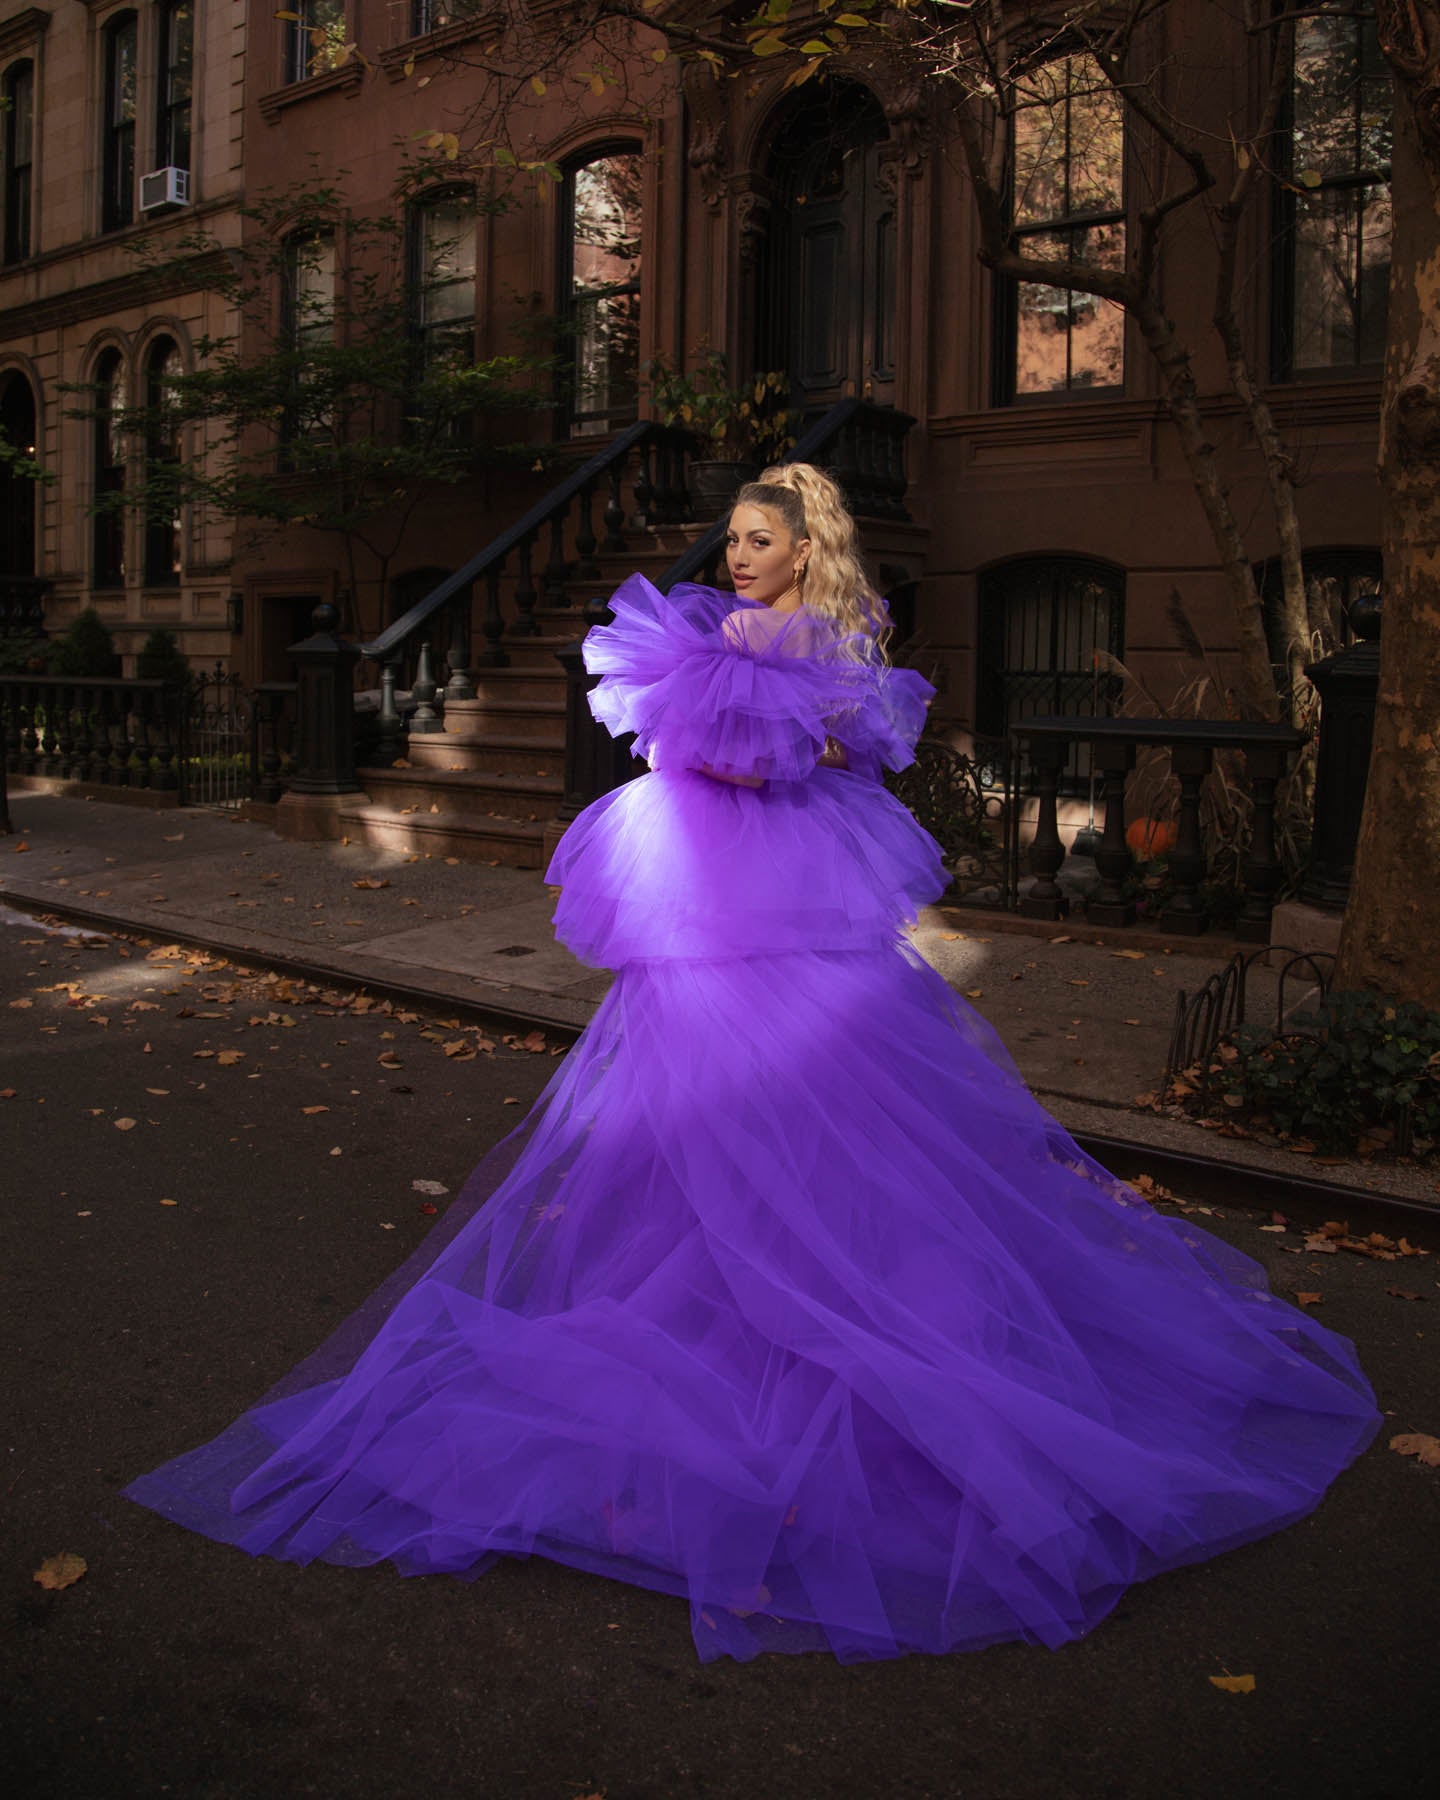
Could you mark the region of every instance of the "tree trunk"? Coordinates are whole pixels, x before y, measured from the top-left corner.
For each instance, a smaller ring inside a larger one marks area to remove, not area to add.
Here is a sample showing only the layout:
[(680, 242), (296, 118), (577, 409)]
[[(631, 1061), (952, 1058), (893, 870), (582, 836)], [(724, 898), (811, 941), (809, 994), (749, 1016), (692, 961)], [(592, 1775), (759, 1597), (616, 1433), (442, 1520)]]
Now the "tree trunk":
[(1392, 182), (1395, 223), (1381, 441), (1381, 474), (1384, 502), (1384, 606), (1378, 706), (1364, 813), (1336, 972), (1337, 986), (1370, 988), (1440, 1010), (1440, 639), (1440, 131), (1435, 130), (1440, 86), (1440, 42), (1427, 45), (1426, 69), (1419, 80), (1399, 63)]
[(1262, 607), (1242, 535), (1219, 472), (1214, 446), (1206, 429), (1187, 352), (1177, 340), (1163, 309), (1148, 298), (1131, 309), (1146, 344), (1162, 371), (1168, 404), (1196, 491), (1219, 552), (1239, 652), (1235, 693), (1246, 716), (1256, 719), (1275, 720), (1279, 707), (1264, 628)]

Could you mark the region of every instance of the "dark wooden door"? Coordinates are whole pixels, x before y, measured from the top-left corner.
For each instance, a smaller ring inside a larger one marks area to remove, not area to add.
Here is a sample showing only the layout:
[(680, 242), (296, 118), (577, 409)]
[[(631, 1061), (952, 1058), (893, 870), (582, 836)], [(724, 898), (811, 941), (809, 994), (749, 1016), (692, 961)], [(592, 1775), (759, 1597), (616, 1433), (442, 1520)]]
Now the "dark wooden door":
[(787, 371), (797, 399), (813, 412), (853, 394), (889, 404), (893, 399), (895, 358), (895, 226), (893, 198), (884, 181), (882, 156), (887, 130), (879, 105), (865, 89), (835, 83), (798, 105), (775, 140), (770, 169), (773, 214), (758, 334), (761, 363)]

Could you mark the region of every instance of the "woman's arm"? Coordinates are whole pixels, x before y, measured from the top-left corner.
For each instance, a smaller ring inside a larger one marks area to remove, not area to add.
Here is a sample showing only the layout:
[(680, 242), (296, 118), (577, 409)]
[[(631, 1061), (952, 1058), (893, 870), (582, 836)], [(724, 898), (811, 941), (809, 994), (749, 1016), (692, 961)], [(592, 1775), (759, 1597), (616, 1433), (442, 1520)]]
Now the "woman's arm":
[(720, 772), (703, 763), (698, 765), (699, 771), (713, 779), (733, 785), (750, 788), (758, 788), (764, 785), (762, 777), (728, 774)]

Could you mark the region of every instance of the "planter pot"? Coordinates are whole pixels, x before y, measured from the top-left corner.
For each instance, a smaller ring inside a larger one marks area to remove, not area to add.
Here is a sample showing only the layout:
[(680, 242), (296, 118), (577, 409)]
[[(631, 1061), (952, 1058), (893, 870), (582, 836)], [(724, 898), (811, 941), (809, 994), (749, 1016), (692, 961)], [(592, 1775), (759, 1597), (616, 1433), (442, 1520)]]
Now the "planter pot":
[(752, 463), (692, 460), (688, 465), (687, 482), (693, 515), (696, 519), (709, 521), (718, 520), (729, 512), (739, 488), (758, 477), (758, 467)]

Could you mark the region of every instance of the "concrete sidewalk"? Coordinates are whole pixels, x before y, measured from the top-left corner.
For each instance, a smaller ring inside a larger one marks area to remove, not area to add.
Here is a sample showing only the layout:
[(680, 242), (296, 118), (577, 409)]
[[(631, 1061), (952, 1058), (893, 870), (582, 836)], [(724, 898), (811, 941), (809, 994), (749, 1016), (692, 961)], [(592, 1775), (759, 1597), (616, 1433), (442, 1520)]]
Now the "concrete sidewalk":
[[(429, 1002), (571, 1030), (584, 1028), (611, 978), (578, 962), (552, 936), (553, 895), (537, 873), (382, 850), (360, 843), (295, 843), (276, 838), (266, 827), (200, 808), (164, 811), (21, 791), (10, 798), (14, 835), (0, 841), (0, 899), (23, 910), (55, 909), (104, 929), (197, 943), (236, 957), (296, 969), (326, 983), (389, 989)], [(1030, 1085), (1071, 1131), (1121, 1137), (1192, 1155), (1434, 1203), (1438, 1193), (1433, 1173), (1403, 1165), (1326, 1164), (1136, 1109), (1136, 1097), (1154, 1091), (1163, 1072), (1178, 994), (1194, 992), (1233, 952), (1229, 943), (1036, 925), (1010, 917), (935, 906), (926, 910), (912, 936), (917, 949), (996, 1027)], [(1257, 967), (1250, 982), (1251, 1017), (1262, 1020), (1275, 1005), (1275, 976)]]

